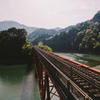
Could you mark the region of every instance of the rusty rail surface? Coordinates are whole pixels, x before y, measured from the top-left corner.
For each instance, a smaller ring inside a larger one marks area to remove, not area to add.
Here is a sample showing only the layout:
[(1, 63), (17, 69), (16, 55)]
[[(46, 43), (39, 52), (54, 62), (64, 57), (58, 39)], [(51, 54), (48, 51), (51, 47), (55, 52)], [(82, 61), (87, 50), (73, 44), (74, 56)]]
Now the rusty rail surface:
[[(49, 53), (45, 51), (38, 48), (34, 47), (34, 59), (37, 60), (39, 59), (42, 63), (42, 66), (44, 66), (45, 71), (52, 81), (53, 85), (56, 89), (57, 92), (59, 96), (58, 97), (62, 100), (100, 100), (100, 75), (96, 73), (96, 71), (89, 70), (87, 69), (83, 66), (78, 66), (81, 64), (76, 64), (66, 60), (67, 59), (62, 59), (62, 57), (59, 57), (52, 53)], [(47, 88), (48, 94), (47, 98), (49, 97), (47, 100), (51, 100), (50, 99), (49, 93), (50, 93), (49, 88), (50, 88), (49, 85), (45, 88)], [(36, 62), (38, 61), (35, 61), (35, 65), (38, 66), (38, 70), (36, 66), (36, 68), (39, 74), (40, 67)], [(44, 93), (45, 95), (45, 90), (41, 89), (40, 88), (42, 94)], [(45, 99), (44, 95), (41, 95), (42, 99), (40, 100), (45, 100), (44, 97)], [(42, 87), (43, 85), (45, 83), (42, 83)], [(38, 59), (35, 58), (38, 57)], [(41, 85), (41, 82), (40, 83)]]

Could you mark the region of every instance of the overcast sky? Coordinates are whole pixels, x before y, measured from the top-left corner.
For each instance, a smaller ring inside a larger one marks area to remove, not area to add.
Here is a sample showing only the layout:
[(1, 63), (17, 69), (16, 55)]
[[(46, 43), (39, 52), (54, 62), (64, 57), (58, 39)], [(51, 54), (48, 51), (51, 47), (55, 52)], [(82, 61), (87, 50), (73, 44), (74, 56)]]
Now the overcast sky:
[(80, 22), (86, 21), (87, 20), (92, 19), (92, 18), (97, 11), (100, 10), (100, 0), (0, 0), (0, 21), (15, 21), (21, 24), (23, 24), (29, 26), (43, 28), (49, 28), (47, 29), (58, 27), (64, 28), (70, 25), (74, 25)]

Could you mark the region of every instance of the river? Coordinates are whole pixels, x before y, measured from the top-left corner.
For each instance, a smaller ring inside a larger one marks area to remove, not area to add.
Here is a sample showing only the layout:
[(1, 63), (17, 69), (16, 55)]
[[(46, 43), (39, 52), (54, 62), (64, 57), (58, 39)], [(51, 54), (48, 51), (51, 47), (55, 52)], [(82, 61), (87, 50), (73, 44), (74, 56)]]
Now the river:
[[(37, 80), (34, 75), (34, 70), (35, 66), (32, 64), (24, 64), (22, 65), (7, 65), (9, 66), (0, 65), (0, 100), (40, 100), (40, 96), (38, 84)], [(100, 56), (98, 55), (79, 54), (77, 53), (54, 53), (56, 54), (78, 62), (81, 63), (82, 63), (95, 68), (100, 70)], [(55, 97), (53, 100), (57, 100)]]
[(38, 84), (37, 80), (34, 76), (34, 65), (32, 64), (25, 64), (21, 65), (10, 65), (8, 66), (0, 65), (0, 100), (40, 100), (40, 96)]
[(73, 53), (54, 53), (56, 54), (69, 59), (83, 64), (87, 65), (96, 69), (100, 70), (100, 55), (93, 55), (87, 54)]

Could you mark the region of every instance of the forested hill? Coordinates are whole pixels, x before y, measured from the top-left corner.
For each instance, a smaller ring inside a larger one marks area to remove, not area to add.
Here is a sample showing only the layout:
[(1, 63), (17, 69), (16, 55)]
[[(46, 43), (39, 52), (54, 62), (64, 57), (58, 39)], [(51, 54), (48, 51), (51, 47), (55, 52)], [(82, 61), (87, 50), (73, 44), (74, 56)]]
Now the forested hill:
[(52, 36), (53, 35), (57, 34), (58, 32), (57, 31), (53, 29), (48, 29), (40, 28), (36, 30), (29, 35), (27, 36), (27, 40), (28, 38), (31, 42), (33, 40), (38, 36), (42, 34), (47, 34)]
[(35, 45), (39, 44), (37, 43), (41, 41), (42, 41), (42, 40), (53, 36), (57, 34), (62, 32), (67, 31), (74, 27), (77, 27), (81, 24), (79, 23), (75, 25), (71, 25), (67, 27), (62, 29), (58, 27), (53, 29), (46, 29), (40, 28), (31, 33), (28, 37), (27, 35), (27, 39), (29, 39), (29, 41), (30, 41)]
[(47, 34), (42, 34), (38, 36), (37, 36), (31, 43), (35, 45), (38, 45), (39, 42), (47, 38), (51, 37), (51, 35)]
[(45, 44), (43, 45), (47, 45), (53, 49), (53, 51), (60, 52), (78, 52), (85, 53), (96, 54), (100, 54), (100, 23), (98, 22), (94, 23), (91, 21), (87, 22), (85, 22), (81, 23), (78, 27), (73, 27), (73, 28), (66, 32), (62, 32), (54, 36), (49, 38), (50, 39), (46, 39), (42, 41)]
[(91, 21), (94, 22), (100, 22), (100, 11), (98, 11), (94, 16)]

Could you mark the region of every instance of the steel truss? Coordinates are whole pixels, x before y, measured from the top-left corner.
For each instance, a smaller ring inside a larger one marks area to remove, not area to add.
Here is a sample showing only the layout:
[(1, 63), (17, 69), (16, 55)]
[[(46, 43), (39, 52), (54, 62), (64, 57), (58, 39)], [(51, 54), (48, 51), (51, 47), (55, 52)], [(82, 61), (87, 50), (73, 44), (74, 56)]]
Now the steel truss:
[(35, 66), (35, 75), (37, 76), (39, 87), (40, 94), (41, 100), (51, 100), (54, 96), (58, 97), (58, 100), (62, 100), (62, 98), (56, 87), (53, 82), (45, 68), (45, 67), (36, 53), (34, 49), (33, 50), (33, 54)]

